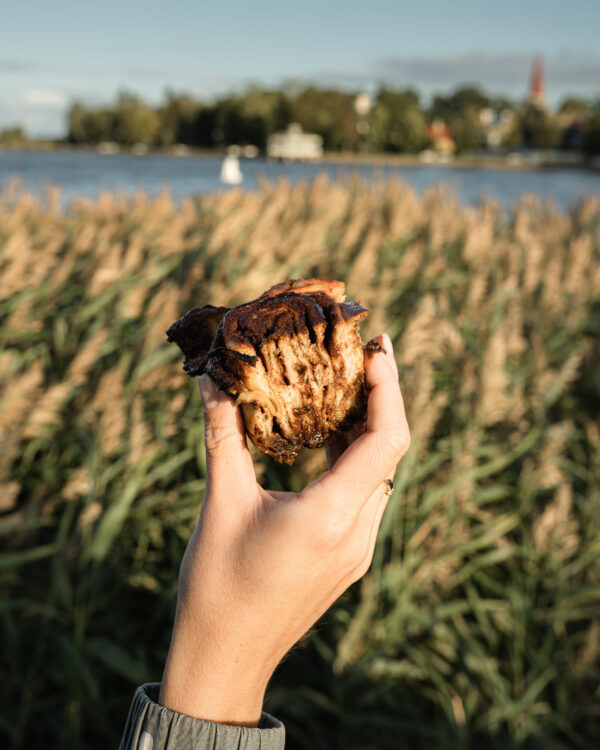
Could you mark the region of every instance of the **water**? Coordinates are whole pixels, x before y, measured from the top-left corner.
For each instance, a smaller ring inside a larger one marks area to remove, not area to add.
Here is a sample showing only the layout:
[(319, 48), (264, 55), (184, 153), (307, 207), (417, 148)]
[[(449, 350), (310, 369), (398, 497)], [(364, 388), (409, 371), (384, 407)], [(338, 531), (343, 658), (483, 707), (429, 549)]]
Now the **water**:
[[(0, 189), (14, 177), (18, 177), (26, 189), (39, 195), (48, 184), (61, 186), (63, 205), (67, 205), (72, 198), (82, 196), (95, 197), (103, 190), (133, 192), (141, 189), (151, 195), (167, 189), (176, 201), (190, 195), (228, 189), (219, 180), (222, 157), (212, 157), (151, 155), (139, 156), (125, 154), (103, 155), (94, 152), (70, 151), (38, 152), (0, 151)], [(293, 183), (301, 179), (310, 180), (324, 172), (333, 179), (357, 174), (367, 179), (383, 179), (392, 176), (405, 180), (419, 193), (441, 183), (446, 184), (451, 194), (463, 203), (476, 205), (484, 195), (495, 199), (508, 209), (525, 193), (534, 193), (543, 199), (552, 198), (560, 209), (569, 209), (583, 194), (600, 196), (600, 172), (569, 168), (538, 170), (510, 170), (453, 166), (376, 166), (360, 164), (282, 164), (260, 159), (242, 160), (241, 165), (244, 177), (242, 188), (257, 189), (261, 176), (273, 182), (283, 177)]]

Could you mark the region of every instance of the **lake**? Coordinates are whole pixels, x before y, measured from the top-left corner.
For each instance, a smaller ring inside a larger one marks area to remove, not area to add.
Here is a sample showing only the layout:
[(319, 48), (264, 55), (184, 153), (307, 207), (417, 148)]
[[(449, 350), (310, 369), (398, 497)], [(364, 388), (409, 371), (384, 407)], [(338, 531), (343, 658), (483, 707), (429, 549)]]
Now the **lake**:
[[(39, 195), (47, 184), (61, 187), (63, 205), (67, 205), (72, 198), (80, 196), (95, 197), (103, 190), (133, 192), (141, 189), (151, 195), (167, 189), (177, 202), (188, 195), (231, 189), (220, 183), (221, 156), (204, 156), (135, 155), (129, 154), (103, 155), (95, 152), (71, 151), (33, 152), (29, 151), (0, 151), (0, 189), (16, 176), (27, 190)], [(311, 180), (324, 172), (333, 179), (359, 175), (368, 180), (395, 177), (405, 180), (419, 193), (442, 182), (461, 203), (476, 205), (483, 196), (494, 198), (508, 209), (525, 193), (534, 193), (543, 199), (552, 198), (560, 209), (567, 209), (585, 194), (600, 195), (600, 172), (573, 168), (531, 170), (480, 168), (429, 165), (405, 166), (324, 163), (314, 164), (282, 164), (258, 158), (240, 160), (244, 179), (242, 187), (252, 190), (258, 188), (261, 177), (273, 181), (283, 178), (293, 182), (303, 179)]]

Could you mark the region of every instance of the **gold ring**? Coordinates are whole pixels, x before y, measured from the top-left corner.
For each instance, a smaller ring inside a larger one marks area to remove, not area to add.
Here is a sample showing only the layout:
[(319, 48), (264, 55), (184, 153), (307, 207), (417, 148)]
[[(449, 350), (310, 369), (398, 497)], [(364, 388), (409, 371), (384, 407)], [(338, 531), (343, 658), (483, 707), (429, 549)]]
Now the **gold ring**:
[(394, 485), (394, 484), (392, 480), (393, 479), (387, 478), (382, 481), (387, 484), (388, 488), (387, 490), (386, 488), (386, 494), (391, 495), (393, 491)]

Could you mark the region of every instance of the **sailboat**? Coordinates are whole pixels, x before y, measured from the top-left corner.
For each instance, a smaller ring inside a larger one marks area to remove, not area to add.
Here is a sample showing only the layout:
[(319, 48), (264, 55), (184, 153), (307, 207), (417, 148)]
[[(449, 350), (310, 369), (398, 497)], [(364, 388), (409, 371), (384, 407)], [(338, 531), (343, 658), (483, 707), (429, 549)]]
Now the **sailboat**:
[(225, 156), (222, 164), (220, 174), (220, 179), (222, 183), (230, 185), (237, 185), (241, 183), (243, 179), (243, 175), (241, 171), (239, 160), (237, 155), (231, 154)]

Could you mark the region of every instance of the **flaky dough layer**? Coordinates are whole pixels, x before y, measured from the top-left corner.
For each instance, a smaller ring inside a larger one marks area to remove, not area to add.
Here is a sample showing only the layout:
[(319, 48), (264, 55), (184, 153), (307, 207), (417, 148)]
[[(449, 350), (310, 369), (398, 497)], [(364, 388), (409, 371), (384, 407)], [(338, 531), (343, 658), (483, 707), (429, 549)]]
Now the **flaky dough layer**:
[(184, 370), (193, 377), (206, 372), (217, 385), (240, 405), (248, 435), (260, 451), (280, 462), (292, 463), (305, 445), (312, 448), (320, 447), (332, 433), (346, 430), (365, 418), (366, 394), (362, 344), (356, 323), (368, 315), (368, 311), (355, 302), (344, 302), (344, 286), (342, 282), (317, 279), (299, 279), (278, 284), (253, 301), (231, 309), (208, 306), (193, 309), (173, 324), (167, 332), (168, 340), (177, 343), (185, 355)]

